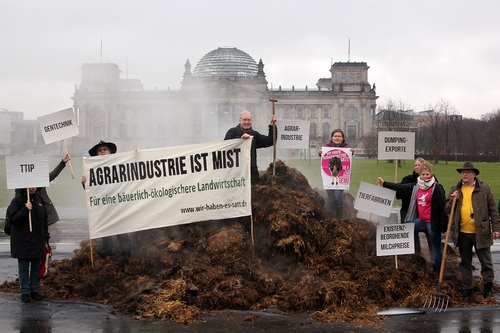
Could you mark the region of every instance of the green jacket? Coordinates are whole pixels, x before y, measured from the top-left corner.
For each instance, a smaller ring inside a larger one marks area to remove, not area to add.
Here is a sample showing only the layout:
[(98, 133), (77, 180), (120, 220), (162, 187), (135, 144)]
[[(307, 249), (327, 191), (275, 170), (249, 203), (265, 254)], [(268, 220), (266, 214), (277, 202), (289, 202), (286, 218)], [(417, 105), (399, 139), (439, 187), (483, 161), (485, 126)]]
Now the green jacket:
[[(472, 193), (472, 202), (476, 232), (476, 245), (477, 249), (489, 248), (493, 243), (492, 231), (500, 232), (500, 220), (498, 208), (493, 195), (489, 186), (478, 178), (476, 176), (475, 181), (475, 187)], [(456, 201), (455, 209), (453, 213), (453, 217), (450, 236), (457, 247), (460, 228), (460, 220), (461, 216), (460, 211), (463, 199), (461, 191), (462, 180), (457, 185), (453, 186), (447, 199), (446, 210), (450, 215), (452, 203), (451, 194), (456, 190), (459, 194)]]

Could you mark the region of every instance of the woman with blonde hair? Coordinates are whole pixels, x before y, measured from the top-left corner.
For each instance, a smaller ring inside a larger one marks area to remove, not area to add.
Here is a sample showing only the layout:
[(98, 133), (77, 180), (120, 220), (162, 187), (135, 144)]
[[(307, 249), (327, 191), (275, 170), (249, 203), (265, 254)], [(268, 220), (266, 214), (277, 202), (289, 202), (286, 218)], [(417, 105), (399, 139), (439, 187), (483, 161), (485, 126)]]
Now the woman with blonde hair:
[(443, 186), (437, 182), (432, 172), (432, 164), (426, 161), (420, 166), (420, 170), (416, 184), (406, 184), (385, 182), (382, 178), (378, 177), (378, 183), (384, 187), (407, 193), (411, 193), (411, 197), (407, 213), (404, 222), (414, 223), (414, 231), (415, 243), (419, 240), (418, 236), (419, 232), (424, 232), (428, 240), (432, 245), (432, 249), (434, 264), (434, 271), (439, 272), (442, 258), (441, 237), (441, 232), (445, 232), (447, 225), (447, 220), (445, 210), (446, 197)]

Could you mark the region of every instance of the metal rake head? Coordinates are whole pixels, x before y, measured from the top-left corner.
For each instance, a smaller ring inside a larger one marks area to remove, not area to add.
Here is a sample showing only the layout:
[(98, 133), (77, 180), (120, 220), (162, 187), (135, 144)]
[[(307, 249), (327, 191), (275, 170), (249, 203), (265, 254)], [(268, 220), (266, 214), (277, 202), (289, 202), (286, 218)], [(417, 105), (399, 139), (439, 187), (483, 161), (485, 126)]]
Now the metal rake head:
[(445, 312), (447, 309), (449, 302), (449, 296), (446, 295), (441, 293), (434, 293), (436, 294), (431, 294), (426, 296), (425, 302), (423, 308), (429, 308), (434, 310), (434, 312)]

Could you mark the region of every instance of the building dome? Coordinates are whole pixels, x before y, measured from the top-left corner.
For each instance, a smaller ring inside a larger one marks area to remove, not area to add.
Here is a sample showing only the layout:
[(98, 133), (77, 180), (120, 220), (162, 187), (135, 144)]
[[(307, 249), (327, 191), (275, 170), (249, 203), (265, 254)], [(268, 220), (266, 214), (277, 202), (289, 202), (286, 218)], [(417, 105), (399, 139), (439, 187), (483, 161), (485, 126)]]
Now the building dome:
[(194, 69), (193, 76), (198, 77), (255, 77), (258, 72), (258, 66), (254, 59), (245, 52), (233, 47), (220, 47), (204, 55)]

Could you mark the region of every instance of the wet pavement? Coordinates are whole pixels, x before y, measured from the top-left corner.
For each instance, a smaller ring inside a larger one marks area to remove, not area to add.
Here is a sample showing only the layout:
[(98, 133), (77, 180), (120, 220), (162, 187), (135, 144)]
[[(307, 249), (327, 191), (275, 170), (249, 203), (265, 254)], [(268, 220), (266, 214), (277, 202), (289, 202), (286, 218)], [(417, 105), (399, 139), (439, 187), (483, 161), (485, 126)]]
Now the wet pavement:
[[(189, 324), (183, 324), (159, 321), (135, 320), (133, 318), (114, 314), (111, 307), (104, 305), (79, 301), (59, 301), (47, 299), (39, 302), (21, 303), (19, 294), (0, 293), (0, 332), (5, 333), (12, 332), (49, 333), (63, 332), (67, 333), (80, 332), (112, 333), (165, 332), (201, 332), (205, 333), (228, 332), (349, 332), (426, 332), (430, 333), (439, 332), (500, 332), (500, 306), (457, 308), (449, 308), (446, 312), (436, 313), (430, 310), (419, 314), (393, 315), (381, 322), (379, 328), (369, 327), (360, 327), (356, 324), (334, 323), (321, 323), (311, 320), (308, 314), (286, 315), (271, 311), (267, 312), (239, 311), (214, 311), (206, 313), (198, 320)], [(61, 220), (51, 227), (53, 254), (54, 261), (71, 257), (81, 241), (88, 239), (88, 229), (84, 211), (72, 209), (58, 209)], [(17, 279), (17, 260), (10, 258), (9, 239), (4, 236), (0, 238), (0, 283)], [(496, 272), (496, 284), (500, 286), (500, 242), (497, 241), (492, 250)], [(4, 214), (4, 209), (0, 209), (0, 214)]]

